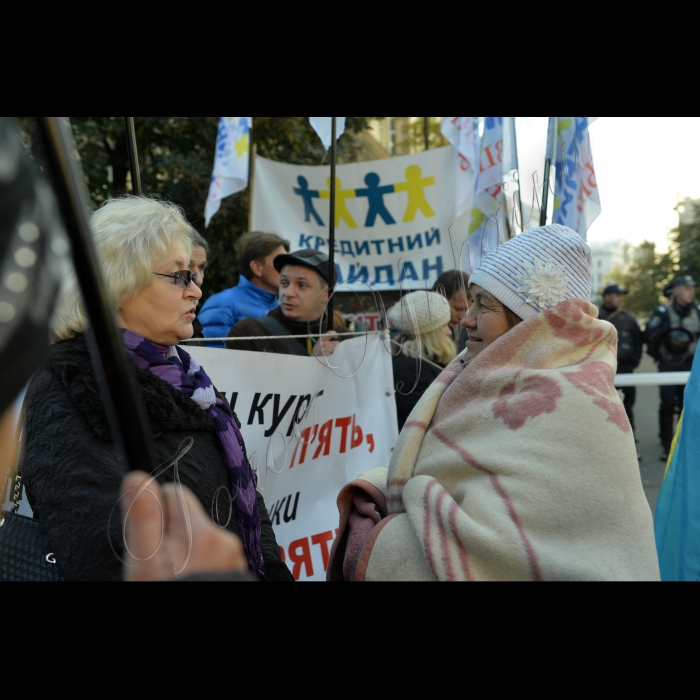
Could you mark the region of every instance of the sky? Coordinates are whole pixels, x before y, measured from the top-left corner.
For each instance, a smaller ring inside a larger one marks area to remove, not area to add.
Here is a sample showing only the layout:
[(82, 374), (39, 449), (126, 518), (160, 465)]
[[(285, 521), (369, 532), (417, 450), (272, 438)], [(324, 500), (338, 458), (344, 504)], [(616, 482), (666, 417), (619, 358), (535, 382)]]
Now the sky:
[[(687, 197), (700, 198), (700, 117), (599, 117), (590, 127), (591, 147), (603, 211), (587, 232), (589, 242), (624, 239), (635, 245), (647, 240), (655, 242), (659, 251), (667, 250), (667, 232), (678, 224), (677, 203)], [(548, 117), (516, 117), (521, 182), (526, 183), (523, 198), (525, 202), (532, 202), (532, 173), (536, 170), (542, 183)]]

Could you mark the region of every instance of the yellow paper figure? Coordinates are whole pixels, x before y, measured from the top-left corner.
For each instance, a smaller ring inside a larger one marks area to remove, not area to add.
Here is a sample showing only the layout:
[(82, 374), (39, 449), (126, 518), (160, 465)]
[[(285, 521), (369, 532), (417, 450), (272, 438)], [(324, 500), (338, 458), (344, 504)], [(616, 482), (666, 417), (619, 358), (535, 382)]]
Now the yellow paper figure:
[[(349, 228), (358, 228), (357, 224), (348, 210), (346, 204), (345, 200), (357, 197), (354, 189), (342, 191), (342, 184), (340, 179), (336, 177), (336, 196), (335, 219), (335, 226), (339, 227), (341, 217)], [(330, 189), (318, 191), (320, 199), (330, 199), (330, 191), (331, 179), (328, 177), (327, 184)]]
[(422, 212), (426, 218), (436, 216), (434, 211), (425, 197), (424, 188), (435, 185), (435, 177), (433, 176), (422, 178), (422, 172), (420, 167), (416, 165), (412, 165), (407, 168), (405, 172), (407, 182), (395, 184), (394, 188), (395, 192), (406, 191), (408, 194), (408, 204), (403, 222), (410, 222), (414, 220), (418, 210)]

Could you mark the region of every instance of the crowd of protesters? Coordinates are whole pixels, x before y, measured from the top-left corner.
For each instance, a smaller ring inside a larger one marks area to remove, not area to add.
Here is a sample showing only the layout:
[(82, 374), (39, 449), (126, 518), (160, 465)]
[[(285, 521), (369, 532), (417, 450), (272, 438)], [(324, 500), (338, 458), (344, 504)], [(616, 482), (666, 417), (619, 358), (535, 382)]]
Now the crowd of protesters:
[[(327, 567), (330, 581), (467, 580), (659, 580), (652, 519), (640, 479), (634, 435), (634, 393), (626, 390), (623, 404), (614, 385), (615, 372), (631, 373), (639, 365), (644, 341), (663, 372), (689, 368), (700, 334), (700, 311), (693, 301), (695, 282), (687, 277), (677, 279), (669, 303), (656, 309), (644, 333), (622, 304), (626, 292), (615, 285), (606, 289), (600, 311), (591, 304), (591, 251), (578, 233), (553, 225), (521, 233), (485, 257), (471, 275), (451, 270), (437, 280), (432, 290), (405, 294), (389, 312), (399, 437), (389, 467), (361, 473), (338, 495), (339, 527)], [(132, 499), (126, 529), (115, 505), (143, 487), (145, 474), (128, 473), (113, 439), (86, 338), (88, 322), (75, 275), (56, 262), (58, 214), (49, 189), (38, 177), (7, 120), (0, 119), (0, 261), (7, 270), (21, 245), (35, 246), (33, 277), (29, 284), (0, 289), (0, 347), (4, 376), (0, 426), (4, 474), (10, 473), (14, 459), (13, 402), (27, 382), (20, 474), (29, 504), (51, 543), (66, 580), (160, 580), (185, 575), (214, 580), (292, 581), (250, 466), (240, 422), (182, 340), (237, 350), (318, 357), (332, 355), (351, 325), (339, 316), (330, 321), (324, 311), (336, 281), (327, 256), (316, 250), (291, 251), (289, 242), (271, 233), (251, 232), (236, 244), (242, 273), (237, 287), (213, 294), (199, 310), (210, 248), (175, 205), (140, 196), (109, 200), (91, 216), (92, 233), (124, 347), (133, 368), (158, 459), (165, 462), (177, 453), (181, 495), (167, 470)], [(187, 571), (174, 572), (170, 563), (184, 545), (174, 520), (184, 497), (192, 518), (192, 557)], [(667, 450), (683, 391), (662, 390), (661, 439)], [(214, 513), (232, 514), (226, 523), (217, 523)]]

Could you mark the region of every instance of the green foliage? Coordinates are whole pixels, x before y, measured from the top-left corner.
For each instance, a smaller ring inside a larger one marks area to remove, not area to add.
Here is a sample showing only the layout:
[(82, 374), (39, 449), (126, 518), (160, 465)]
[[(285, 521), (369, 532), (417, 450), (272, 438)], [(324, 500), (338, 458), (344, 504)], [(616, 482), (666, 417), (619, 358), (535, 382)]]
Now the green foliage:
[(678, 226), (670, 232), (670, 238), (669, 252), (663, 256), (659, 262), (667, 276), (664, 282), (669, 282), (678, 276), (691, 275), (697, 282), (700, 278), (700, 201), (686, 203), (691, 207), (691, 211), (687, 212)]
[[(248, 228), (249, 190), (244, 191), (223, 200), (208, 229), (204, 230), (204, 209), (212, 173), (219, 117), (135, 117), (143, 193), (172, 201), (183, 208), (188, 219), (208, 241), (211, 249), (210, 264), (204, 290), (204, 297), (236, 284), (239, 279), (234, 243)], [(70, 117), (91, 197), (96, 207), (110, 198), (131, 192), (123, 117)], [(253, 139), (259, 155), (282, 162), (315, 165), (328, 161), (322, 143), (310, 125), (307, 117), (254, 117)], [(357, 146), (353, 135), (367, 128), (369, 117), (347, 117), (346, 133), (338, 141), (339, 159), (352, 159)], [(32, 148), (32, 125), (29, 117), (19, 118), (26, 144)]]
[(669, 233), (669, 251), (664, 254), (656, 253), (654, 244), (646, 241), (634, 250), (632, 263), (626, 275), (622, 278), (621, 283), (630, 293), (626, 300), (626, 308), (642, 318), (648, 317), (655, 307), (667, 301), (662, 292), (676, 277), (683, 275), (691, 275), (697, 282), (700, 278), (700, 202), (689, 204), (694, 208), (689, 216)]
[(630, 292), (625, 301), (625, 308), (642, 319), (648, 318), (653, 310), (661, 303), (661, 295), (663, 291), (663, 282), (657, 268), (657, 262), (660, 256), (656, 252), (654, 243), (644, 241), (641, 245), (634, 249), (632, 262), (627, 272), (619, 281), (622, 287)]

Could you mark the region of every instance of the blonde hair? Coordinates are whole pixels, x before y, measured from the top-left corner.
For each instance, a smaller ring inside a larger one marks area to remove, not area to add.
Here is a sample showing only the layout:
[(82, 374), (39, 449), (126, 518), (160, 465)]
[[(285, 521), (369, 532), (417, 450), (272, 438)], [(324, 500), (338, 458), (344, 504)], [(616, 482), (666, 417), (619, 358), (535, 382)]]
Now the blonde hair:
[(420, 335), (415, 338), (404, 335), (399, 336), (396, 340), (402, 345), (402, 353), (407, 356), (414, 358), (420, 356), (427, 360), (446, 366), (456, 357), (457, 353), (455, 345), (451, 338), (445, 335), (444, 328), (441, 327), (432, 331)]
[[(188, 261), (192, 252), (191, 225), (186, 221), (181, 208), (174, 204), (146, 197), (128, 196), (108, 201), (91, 216), (91, 226), (97, 255), (108, 291), (113, 301), (113, 306), (115, 313), (124, 302), (134, 297), (153, 281), (152, 271), (162, 266), (173, 246), (179, 243), (184, 248)], [(88, 323), (75, 273), (71, 272), (61, 288), (51, 326), (53, 333), (58, 340), (65, 340), (85, 331)]]

